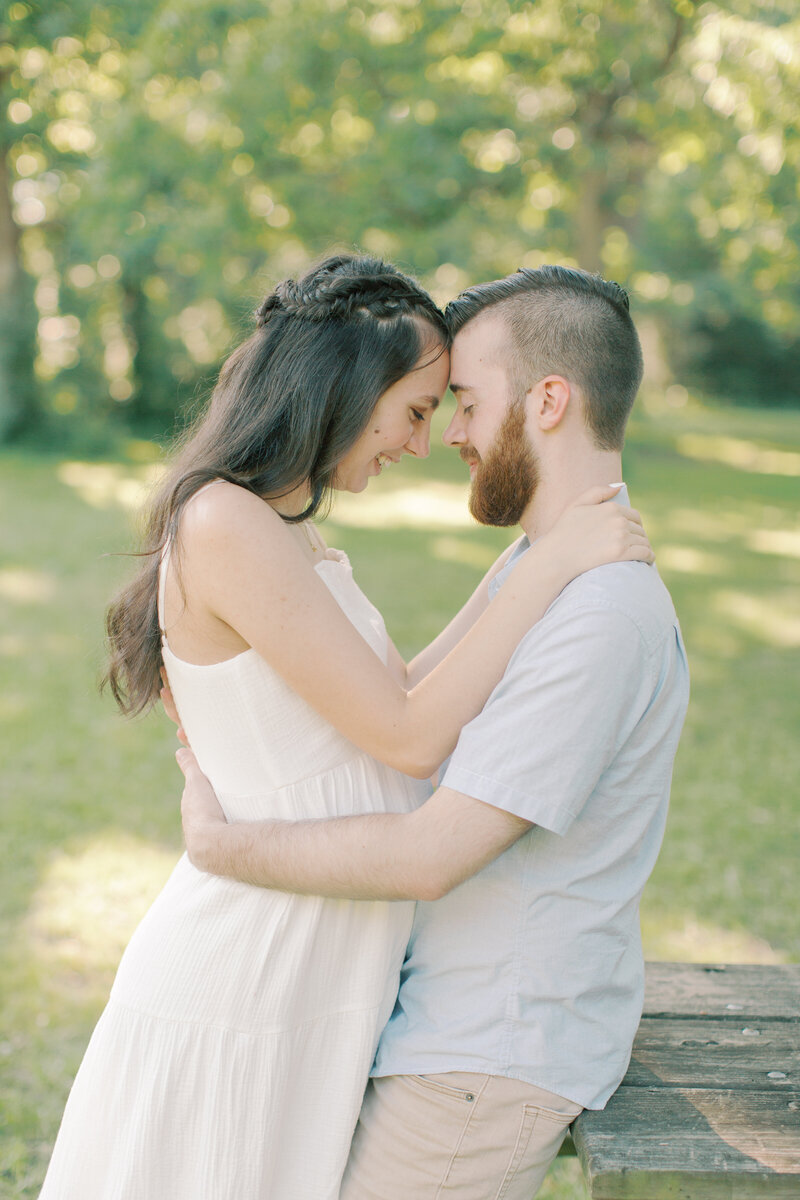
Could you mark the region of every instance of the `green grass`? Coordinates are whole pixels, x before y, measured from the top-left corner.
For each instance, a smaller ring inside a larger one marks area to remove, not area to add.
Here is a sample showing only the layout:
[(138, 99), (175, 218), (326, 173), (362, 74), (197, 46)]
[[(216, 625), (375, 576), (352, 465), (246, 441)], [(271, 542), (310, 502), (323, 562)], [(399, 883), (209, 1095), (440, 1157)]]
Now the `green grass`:
[[(148, 469), (134, 463), (66, 465), (56, 459), (6, 453), (0, 457), (0, 748), (5, 853), (0, 896), (0, 1197), (34, 1197), (38, 1190), (68, 1088), (130, 932), (180, 853), (177, 774), (171, 728), (158, 714), (130, 724), (95, 690), (102, 659), (102, 609), (112, 589), (131, 568), (128, 559), (103, 556), (131, 545), (129, 504), (135, 500)], [(674, 778), (672, 812), (662, 855), (643, 902), (643, 926), (648, 956), (722, 960), (799, 961), (800, 953), (795, 876), (799, 848), (797, 782), (800, 765), (800, 520), (800, 414), (689, 407), (679, 411), (645, 408), (632, 427), (624, 468), (634, 502), (641, 510), (682, 621), (693, 673), (693, 697)], [(425, 467), (404, 464), (372, 483), (366, 496), (345, 499), (328, 522), (327, 539), (349, 552), (363, 588), (380, 608), (398, 645), (409, 655), (436, 634), (508, 538), (502, 531), (480, 530), (459, 521), (464, 469), (454, 454), (438, 447)], [(559, 1163), (542, 1191), (547, 1200), (571, 1200), (584, 1194), (575, 1163)]]

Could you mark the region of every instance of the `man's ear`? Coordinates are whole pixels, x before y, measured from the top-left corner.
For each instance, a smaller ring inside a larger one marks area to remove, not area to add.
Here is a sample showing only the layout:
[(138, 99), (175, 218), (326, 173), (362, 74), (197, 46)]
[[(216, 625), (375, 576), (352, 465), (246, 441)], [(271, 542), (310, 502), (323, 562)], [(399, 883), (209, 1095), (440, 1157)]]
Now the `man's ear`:
[(571, 385), (567, 379), (558, 375), (549, 375), (544, 377), (535, 384), (528, 394), (529, 412), (531, 417), (542, 431), (554, 430), (561, 422), (565, 415), (571, 396)]

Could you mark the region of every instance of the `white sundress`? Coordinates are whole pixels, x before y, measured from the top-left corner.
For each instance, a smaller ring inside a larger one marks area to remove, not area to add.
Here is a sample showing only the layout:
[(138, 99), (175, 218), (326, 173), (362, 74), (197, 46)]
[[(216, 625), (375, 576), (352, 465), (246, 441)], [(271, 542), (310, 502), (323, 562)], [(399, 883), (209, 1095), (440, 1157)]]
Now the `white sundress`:
[[(184, 855), (125, 950), (108, 1004), (97, 1025), (70, 1094), (40, 1200), (335, 1200), (379, 1034), (392, 1009), (413, 914), (413, 903), (334, 900), (263, 889), (199, 872)], [(358, 749), (302, 700), (253, 649), (215, 665), (194, 665), (178, 659), (164, 642), (164, 659), (171, 687), (191, 745), (230, 820), (324, 818), (371, 812), (408, 812), (429, 796), (429, 785), (389, 769)], [(388, 636), (381, 616), (357, 587), (345, 554), (330, 549), (314, 567), (356, 629), (385, 662)]]

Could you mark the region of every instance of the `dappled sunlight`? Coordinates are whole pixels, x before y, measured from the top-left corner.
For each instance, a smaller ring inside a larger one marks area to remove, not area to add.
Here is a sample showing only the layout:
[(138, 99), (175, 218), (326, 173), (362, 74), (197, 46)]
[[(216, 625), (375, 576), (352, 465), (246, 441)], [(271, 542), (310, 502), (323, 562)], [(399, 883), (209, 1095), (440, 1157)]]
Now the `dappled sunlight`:
[(744, 650), (743, 636), (728, 624), (716, 620), (714, 622), (702, 620), (693, 622), (689, 627), (684, 624), (684, 632), (687, 643), (693, 684), (717, 680), (730, 674), (729, 663), (737, 658)]
[(31, 712), (31, 705), (27, 699), (22, 695), (18, 693), (11, 693), (6, 689), (0, 696), (0, 721), (7, 720), (16, 719)]
[(108, 971), (114, 968), (134, 929), (174, 867), (178, 854), (122, 832), (108, 831), (97, 835), (76, 850), (62, 850), (53, 856), (33, 897), (25, 922), (25, 938), (30, 953), (52, 971), (69, 975)]
[(721, 556), (693, 547), (677, 545), (664, 545), (657, 548), (657, 567), (665, 570), (693, 574), (718, 575), (726, 573), (725, 561)]
[(37, 644), (37, 648), (48, 655), (63, 656), (73, 655), (81, 652), (85, 643), (78, 635), (46, 632), (40, 635)]
[(711, 541), (729, 541), (733, 538), (746, 533), (755, 523), (754, 517), (746, 512), (729, 510), (715, 513), (708, 510), (695, 509), (675, 509), (670, 512), (668, 522), (671, 532), (682, 534), (693, 540), (699, 539)]
[(713, 609), (721, 616), (725, 617), (747, 633), (770, 645), (778, 647), (800, 647), (800, 616), (797, 605), (774, 595), (760, 597), (747, 593), (730, 590), (716, 592), (713, 598)]
[[(783, 1179), (790, 1174), (797, 1176), (798, 1168), (795, 1148), (787, 1145), (782, 1137), (768, 1128), (753, 1127), (752, 1093), (734, 1091), (727, 1097), (725, 1105), (720, 1105), (718, 1093), (711, 1089), (694, 1088), (682, 1092), (683, 1096), (703, 1117), (723, 1143), (770, 1171), (780, 1172)], [(781, 1051), (776, 1051), (775, 1066), (784, 1065), (785, 1060)], [(792, 1103), (787, 1095), (787, 1107), (792, 1108)], [(730, 1191), (728, 1195), (736, 1195), (737, 1191)], [(797, 1194), (786, 1191), (785, 1195)]]
[(11, 634), (5, 634), (0, 637), (0, 657), (15, 658), (20, 658), (28, 651), (29, 647), (27, 639)]
[(643, 911), (641, 924), (645, 958), (653, 960), (722, 963), (757, 963), (772, 964), (787, 961), (786, 956), (777, 951), (766, 941), (746, 931), (730, 929), (701, 920), (694, 916), (661, 911), (654, 913)]
[(485, 571), (493, 564), (497, 555), (492, 548), (477, 544), (471, 541), (454, 537), (440, 537), (433, 540), (430, 547), (433, 557), (441, 561), (450, 562), (478, 568)]
[(476, 525), (467, 510), (468, 485), (443, 482), (429, 482), (424, 484), (371, 494), (352, 495), (341, 493), (336, 497), (333, 520), (336, 524), (362, 529), (391, 528), (433, 529), (446, 528), (475, 529)]
[(772, 530), (762, 529), (750, 532), (746, 539), (748, 548), (758, 553), (800, 559), (800, 530)]
[(800, 453), (758, 446), (755, 442), (728, 437), (691, 433), (678, 435), (676, 446), (679, 453), (687, 457), (702, 461), (711, 461), (752, 473), (788, 476), (800, 476)]
[(55, 581), (51, 575), (43, 571), (17, 567), (10, 567), (0, 570), (0, 597), (13, 602), (28, 604), (41, 604), (51, 599), (56, 591)]
[(84, 502), (93, 507), (106, 509), (118, 506), (130, 512), (140, 508), (164, 472), (163, 466), (156, 464), (133, 468), (119, 464), (101, 463), (89, 463), (73, 461), (61, 464), (57, 471), (58, 479), (76, 492)]

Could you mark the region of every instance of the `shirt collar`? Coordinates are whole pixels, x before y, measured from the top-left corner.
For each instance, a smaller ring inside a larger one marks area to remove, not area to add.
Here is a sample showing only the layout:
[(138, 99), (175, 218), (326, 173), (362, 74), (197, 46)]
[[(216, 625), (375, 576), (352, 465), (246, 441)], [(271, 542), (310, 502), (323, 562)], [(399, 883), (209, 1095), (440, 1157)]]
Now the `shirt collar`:
[[(489, 599), (492, 599), (516, 566), (523, 554), (529, 549), (532, 544), (525, 535), (505, 565), (489, 583), (488, 588)], [(615, 502), (626, 505), (630, 504), (627, 488), (624, 484), (617, 494), (611, 499)]]

